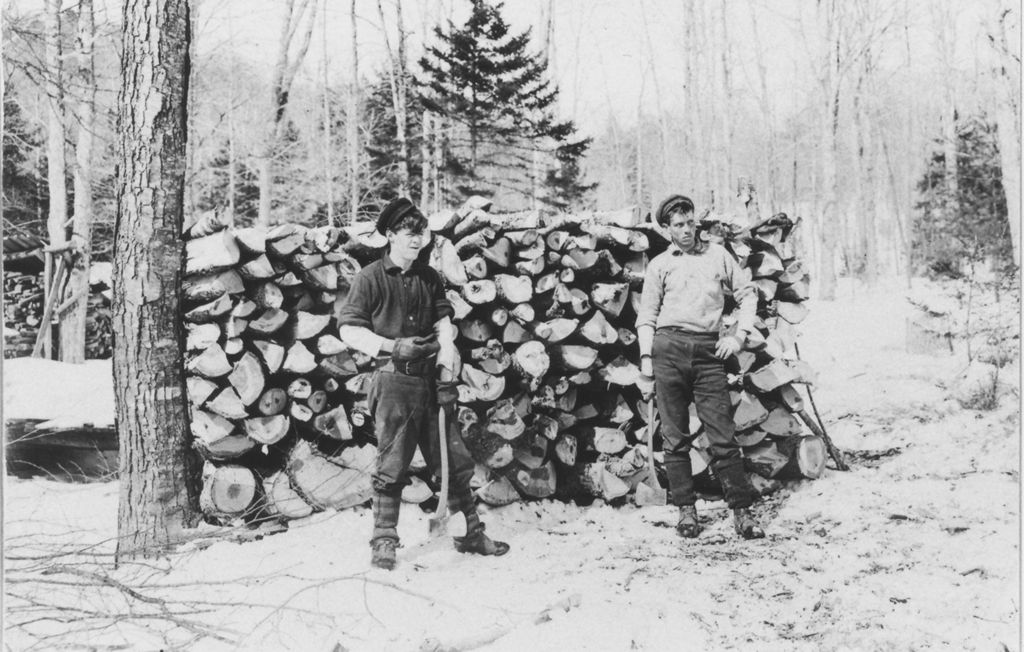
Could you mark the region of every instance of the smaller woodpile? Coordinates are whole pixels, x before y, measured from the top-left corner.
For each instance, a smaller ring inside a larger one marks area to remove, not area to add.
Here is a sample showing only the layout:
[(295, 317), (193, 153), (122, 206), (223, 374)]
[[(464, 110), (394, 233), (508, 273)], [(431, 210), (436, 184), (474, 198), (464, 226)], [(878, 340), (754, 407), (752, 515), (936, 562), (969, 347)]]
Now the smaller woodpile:
[(43, 312), (43, 298), (44, 294), (41, 275), (9, 272), (5, 272), (3, 282), (4, 358), (24, 357), (31, 355), (39, 330)]
[[(42, 274), (5, 271), (3, 291), (4, 301), (4, 358), (26, 357), (31, 355), (38, 336), (44, 311), (44, 291)], [(90, 359), (104, 359), (112, 356), (112, 334), (110, 301), (103, 291), (109, 288), (104, 284), (95, 284), (90, 287), (87, 313), (85, 358)]]
[[(634, 324), (646, 262), (669, 244), (658, 226), (640, 222), (633, 211), (581, 215), (491, 214), (488, 201), (474, 197), (459, 208), (430, 216), (434, 237), (428, 261), (443, 274), (455, 312), (463, 363), (456, 416), (477, 466), (478, 497), (493, 505), (552, 496), (580, 502), (624, 500), (647, 475), (646, 414)], [(230, 227), (214, 213), (202, 216), (186, 230), (186, 277), (182, 286), (187, 327), (187, 385), (196, 447), (206, 460), (202, 504), (207, 516), (222, 520), (243, 517), (297, 518), (319, 509), (348, 507), (368, 500), (374, 451), (364, 392), (373, 361), (340, 342), (335, 319), (355, 272), (381, 255), (386, 240), (366, 224), (343, 229), (285, 224), (266, 230)], [(818, 477), (824, 468), (825, 452), (821, 439), (803, 432), (809, 423), (797, 385), (812, 381), (813, 372), (793, 357), (794, 325), (806, 317), (807, 276), (784, 240), (792, 226), (780, 218), (755, 232), (736, 232), (709, 221), (706, 233), (721, 240), (752, 273), (760, 294), (757, 326), (730, 370), (739, 436), (758, 487), (768, 493), (785, 477)], [(432, 498), (436, 485), (417, 458), (413, 481), (402, 498), (420, 504)], [(693, 457), (706, 489), (714, 490), (699, 435)]]

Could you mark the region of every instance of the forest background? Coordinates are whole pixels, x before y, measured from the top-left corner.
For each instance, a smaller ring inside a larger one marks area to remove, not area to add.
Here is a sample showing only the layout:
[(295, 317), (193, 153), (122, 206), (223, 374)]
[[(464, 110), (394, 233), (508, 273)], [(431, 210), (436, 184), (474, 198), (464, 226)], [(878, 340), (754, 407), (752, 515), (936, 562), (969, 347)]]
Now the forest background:
[[(459, 204), (469, 193), (490, 195), (497, 209), (612, 210), (635, 206), (644, 215), (670, 192), (691, 194), (701, 209), (746, 223), (736, 192), (740, 178), (754, 183), (763, 217), (782, 210), (803, 223), (796, 233), (820, 298), (833, 297), (837, 276), (854, 276), (871, 283), (880, 277), (971, 274), (977, 263), (1005, 278), (1019, 261), (1020, 185), (1020, 102), (1019, 7), (1006, 0), (903, 2), (864, 0), (816, 2), (737, 0), (679, 3), (655, 1), (525, 2), (350, 0), (197, 0), (192, 3), (192, 49), (185, 222), (206, 210), (228, 210), (238, 223), (344, 224), (373, 217), (383, 202), (408, 193), (428, 211)], [(112, 1), (10, 0), (3, 9), (3, 233), (47, 235), (51, 244), (84, 232), (95, 260), (110, 260), (113, 227), (120, 4)], [(74, 219), (89, 220), (89, 231), (73, 226)]]

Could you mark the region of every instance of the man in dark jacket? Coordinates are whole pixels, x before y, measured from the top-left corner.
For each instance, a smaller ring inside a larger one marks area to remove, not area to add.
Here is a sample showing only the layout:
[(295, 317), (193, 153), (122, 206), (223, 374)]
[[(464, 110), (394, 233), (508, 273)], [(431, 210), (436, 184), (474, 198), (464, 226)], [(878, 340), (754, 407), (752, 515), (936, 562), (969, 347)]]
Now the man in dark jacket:
[[(636, 325), (641, 357), (641, 374), (653, 376), (664, 441), (665, 465), (672, 503), (679, 506), (678, 533), (690, 539), (699, 535), (690, 458), (689, 406), (692, 401), (710, 440), (711, 468), (722, 484), (728, 506), (733, 509), (736, 530), (744, 539), (763, 538), (764, 532), (748, 509), (758, 496), (745, 472), (735, 430), (723, 361), (738, 352), (753, 326), (757, 299), (752, 283), (730, 254), (721, 245), (701, 241), (697, 236), (693, 202), (685, 196), (673, 195), (660, 204), (655, 220), (669, 232), (673, 244), (648, 264)], [(738, 304), (736, 335), (721, 334), (725, 296), (731, 295)]]
[[(402, 488), (407, 485), (408, 468), (418, 445), (432, 471), (440, 468), (438, 409), (452, 410), (457, 394), (454, 381), (461, 363), (455, 345), (455, 328), (450, 320), (454, 312), (446, 297), (439, 273), (418, 259), (421, 251), (430, 240), (426, 219), (409, 199), (399, 198), (384, 208), (377, 222), (377, 230), (388, 237), (389, 246), (383, 257), (362, 269), (354, 278), (346, 302), (339, 315), (340, 337), (347, 345), (377, 358), (380, 363), (371, 380), (367, 404), (374, 419), (378, 448), (373, 484), (375, 491), (373, 501), (374, 528), (371, 542), (373, 566), (390, 570), (395, 567), (398, 541), (397, 527)], [(456, 427), (450, 428), (445, 438), (448, 447), (450, 494), (447, 508), (465, 514), (467, 535), (454, 538), (458, 551), (485, 555), (504, 555), (510, 547), (505, 543), (489, 539), (480, 520), (469, 484), (475, 467)], [(442, 383), (437, 380), (438, 370), (445, 370), (450, 381)]]

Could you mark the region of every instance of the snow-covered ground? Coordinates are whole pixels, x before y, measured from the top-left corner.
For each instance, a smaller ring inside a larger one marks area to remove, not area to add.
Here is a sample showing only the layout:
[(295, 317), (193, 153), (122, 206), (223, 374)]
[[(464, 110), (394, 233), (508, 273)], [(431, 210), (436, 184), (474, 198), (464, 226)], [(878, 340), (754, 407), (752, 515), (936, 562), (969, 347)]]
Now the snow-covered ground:
[(289, 531), (242, 544), (209, 536), (156, 563), (111, 567), (118, 493), (117, 483), (72, 484), (7, 479), (5, 491), (6, 643), (10, 650), (84, 648), (232, 650), (709, 650), (739, 648), (754, 650), (1018, 650), (1019, 644), (1019, 369), (1004, 369), (998, 408), (985, 412), (965, 409), (952, 397), (969, 377), (963, 356), (908, 355), (904, 327), (909, 312), (900, 287), (870, 292), (846, 286), (835, 303), (816, 302), (801, 329), (801, 354), (820, 371), (814, 397), (835, 442), (850, 453), (852, 472), (827, 471), (821, 479), (789, 486), (759, 506), (769, 538), (749, 543), (736, 539), (722, 502), (697, 505), (708, 529), (694, 542), (676, 537), (672, 507), (579, 507), (553, 502), (521, 503), (485, 513), (490, 534), (513, 545), (505, 558), (468, 558), (448, 548), (424, 548), (428, 516), (407, 505), (402, 514), (399, 567), (391, 574), (368, 567), (369, 512), (361, 508), (293, 522)]

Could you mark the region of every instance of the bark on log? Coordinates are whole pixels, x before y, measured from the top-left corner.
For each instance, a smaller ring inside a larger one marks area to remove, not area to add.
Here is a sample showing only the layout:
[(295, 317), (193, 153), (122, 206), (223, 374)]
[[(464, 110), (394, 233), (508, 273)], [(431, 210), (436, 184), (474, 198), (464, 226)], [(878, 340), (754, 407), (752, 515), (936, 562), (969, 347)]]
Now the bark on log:
[(277, 516), (283, 519), (295, 519), (307, 517), (313, 513), (313, 509), (291, 486), (291, 482), (287, 473), (281, 470), (263, 480), (264, 496), (264, 505), (268, 515)]
[(236, 295), (244, 292), (244, 287), (242, 279), (236, 271), (228, 269), (223, 272), (186, 277), (182, 283), (182, 291), (187, 301), (208, 302), (223, 295)]
[(364, 503), (372, 497), (373, 489), (369, 469), (353, 468), (342, 466), (315, 452), (307, 441), (299, 440), (289, 455), (286, 469), (291, 481), (292, 487), (313, 507), (319, 509), (343, 509)]

